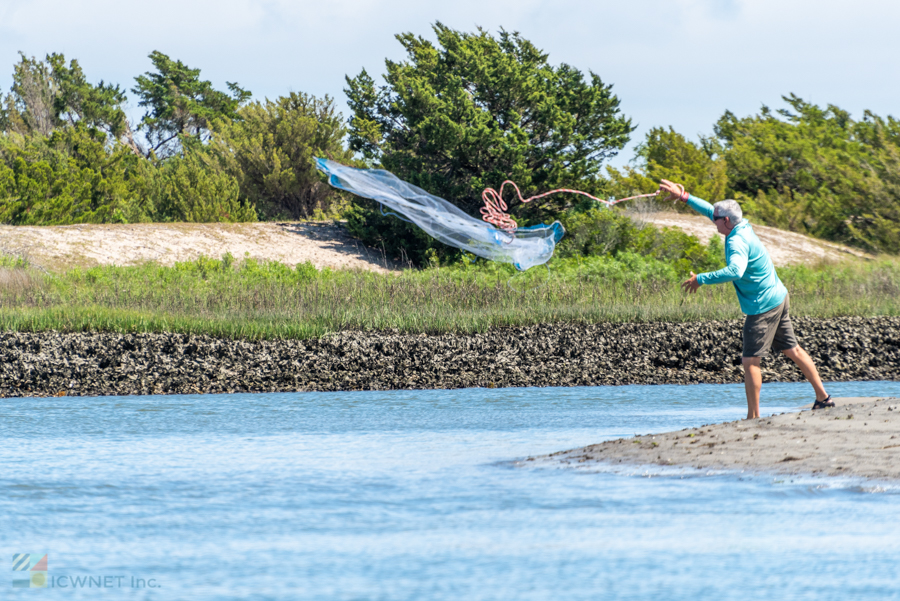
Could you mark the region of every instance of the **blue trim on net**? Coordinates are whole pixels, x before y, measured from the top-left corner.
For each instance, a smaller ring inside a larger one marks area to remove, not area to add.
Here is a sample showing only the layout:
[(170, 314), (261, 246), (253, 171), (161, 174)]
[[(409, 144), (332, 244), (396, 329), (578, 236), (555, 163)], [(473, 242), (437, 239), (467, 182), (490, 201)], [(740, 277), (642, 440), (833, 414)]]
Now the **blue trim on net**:
[(552, 229), (554, 234), (554, 243), (558, 243), (565, 235), (565, 230), (562, 224), (558, 221), (554, 221), (551, 225), (538, 225), (526, 227), (520, 227), (516, 230), (527, 230)]

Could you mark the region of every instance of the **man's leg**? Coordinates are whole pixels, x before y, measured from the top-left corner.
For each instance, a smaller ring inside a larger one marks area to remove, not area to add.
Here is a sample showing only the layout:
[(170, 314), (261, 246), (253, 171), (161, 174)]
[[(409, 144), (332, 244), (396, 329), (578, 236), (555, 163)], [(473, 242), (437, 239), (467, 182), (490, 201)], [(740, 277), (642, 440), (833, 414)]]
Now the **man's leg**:
[[(760, 365), (762, 356), (767, 355), (774, 341), (778, 336), (779, 329), (781, 322), (787, 320), (789, 326), (788, 309), (788, 300), (786, 296), (780, 305), (762, 314), (746, 316), (742, 332), (743, 340), (742, 362), (744, 369), (745, 388), (747, 397), (748, 409), (747, 419), (760, 418), (759, 406), (762, 381)], [(784, 341), (782, 348), (795, 346), (796, 342)]]
[(761, 386), (762, 382), (759, 357), (742, 357), (742, 362), (744, 369), (745, 390), (747, 398), (748, 412), (747, 419), (759, 418), (759, 406)]
[(816, 395), (816, 400), (821, 401), (829, 397), (822, 383), (814, 363), (811, 358), (801, 346), (798, 345), (793, 348), (782, 351), (784, 355), (791, 359), (800, 369), (806, 378), (814, 388)]

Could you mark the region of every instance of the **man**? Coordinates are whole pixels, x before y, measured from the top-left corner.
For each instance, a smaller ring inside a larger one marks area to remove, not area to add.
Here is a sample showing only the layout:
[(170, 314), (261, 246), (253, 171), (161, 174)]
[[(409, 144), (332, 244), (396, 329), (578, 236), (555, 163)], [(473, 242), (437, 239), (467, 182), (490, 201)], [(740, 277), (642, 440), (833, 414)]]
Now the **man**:
[(760, 358), (768, 354), (770, 348), (781, 351), (796, 364), (815, 390), (816, 398), (813, 409), (835, 406), (826, 392), (812, 360), (797, 342), (789, 315), (789, 298), (787, 290), (778, 277), (770, 257), (748, 222), (742, 218), (742, 210), (735, 200), (724, 200), (713, 205), (688, 193), (678, 184), (662, 180), (659, 188), (669, 193), (668, 199), (680, 200), (702, 215), (711, 219), (719, 232), (725, 236), (726, 267), (713, 272), (697, 274), (691, 271), (691, 277), (682, 284), (683, 289), (694, 293), (703, 285), (733, 282), (742, 311), (746, 315), (743, 330), (743, 348), (742, 359), (748, 408), (748, 419), (758, 418), (761, 383)]

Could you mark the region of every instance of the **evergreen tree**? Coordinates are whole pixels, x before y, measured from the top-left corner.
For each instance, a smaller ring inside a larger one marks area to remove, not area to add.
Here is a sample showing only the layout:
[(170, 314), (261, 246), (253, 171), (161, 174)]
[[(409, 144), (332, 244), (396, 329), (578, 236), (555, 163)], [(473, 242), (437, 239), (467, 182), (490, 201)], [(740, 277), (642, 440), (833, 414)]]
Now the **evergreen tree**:
[(240, 106), (251, 98), (251, 93), (241, 88), (235, 83), (227, 82), (230, 94), (214, 89), (211, 82), (200, 79), (200, 70), (190, 68), (180, 61), (173, 60), (159, 51), (153, 51), (149, 56), (156, 70), (137, 77), (137, 85), (131, 90), (140, 97), (138, 104), (147, 110), (140, 124), (151, 146), (147, 154), (155, 154), (164, 158), (179, 152), (180, 142), (208, 141), (211, 122), (216, 119), (235, 119)]
[(225, 171), (209, 153), (207, 147), (198, 146), (185, 148), (184, 152), (163, 162), (149, 173), (145, 190), (144, 202), (150, 211), (154, 222), (236, 222), (257, 221), (256, 211), (252, 204), (241, 200), (239, 183), (237, 179)]
[(274, 219), (298, 219), (311, 217), (316, 211), (329, 212), (332, 202), (342, 195), (326, 184), (317, 173), (312, 160), (314, 156), (329, 156), (343, 163), (352, 162), (352, 154), (343, 145), (345, 130), (342, 116), (336, 112), (332, 98), (318, 99), (311, 95), (291, 92), (290, 96), (248, 104), (240, 109), (236, 120), (220, 120), (216, 122), (212, 147), (240, 184), (242, 196), (255, 205), (262, 216)]
[(846, 243), (877, 252), (900, 252), (900, 190), (898, 186), (898, 166), (897, 121), (891, 118), (884, 120), (866, 112), (863, 122), (855, 122), (846, 111), (832, 105), (824, 109), (793, 95), (783, 98), (791, 108), (773, 111), (764, 106), (759, 115), (739, 118), (727, 111), (716, 125), (715, 130), (725, 147), (729, 185), (750, 214), (767, 224)]
[(0, 222), (15, 225), (44, 225), (138, 221), (150, 219), (150, 215), (142, 209), (141, 198), (144, 182), (143, 159), (122, 144), (110, 146), (106, 133), (77, 121), (73, 126), (58, 127), (48, 136), (38, 135), (24, 136), (20, 135), (0, 136)]
[[(551, 66), (548, 56), (518, 34), (501, 30), (497, 38), (480, 29), (475, 33), (462, 33), (437, 23), (433, 27), (439, 45), (407, 33), (396, 37), (408, 54), (404, 62), (387, 61), (386, 85), (378, 86), (365, 70), (348, 81), (347, 96), (353, 115), (350, 126), (350, 147), (402, 178), (452, 202), (470, 214), (477, 215), (483, 188), (513, 179), (527, 196), (556, 187), (598, 188), (600, 165), (625, 145), (633, 126), (619, 111), (619, 100), (596, 74), (591, 73), (587, 81), (581, 72), (569, 65)], [(385, 221), (374, 206), (363, 204), (350, 224), (370, 243), (383, 243), (394, 252), (403, 251), (420, 261), (431, 246), (443, 254), (456, 254), (401, 222)], [(518, 214), (531, 222), (547, 219), (565, 208), (574, 199), (556, 196), (540, 202), (514, 207)]]
[(126, 138), (132, 146), (134, 141), (123, 107), (127, 99), (124, 91), (118, 85), (106, 84), (101, 80), (96, 86), (88, 82), (77, 60), (72, 59), (67, 67), (64, 55), (55, 53), (46, 56), (57, 91), (53, 104), (54, 110), (54, 120), (56, 124), (65, 123), (72, 125), (78, 122), (105, 132), (113, 139)]

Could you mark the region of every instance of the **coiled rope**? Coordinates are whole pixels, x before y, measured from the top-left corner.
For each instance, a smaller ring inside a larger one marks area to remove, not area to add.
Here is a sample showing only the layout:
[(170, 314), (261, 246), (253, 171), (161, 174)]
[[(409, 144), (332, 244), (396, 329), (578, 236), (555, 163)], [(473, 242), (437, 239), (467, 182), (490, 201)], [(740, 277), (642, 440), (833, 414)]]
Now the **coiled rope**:
[[(518, 227), (517, 222), (507, 213), (508, 207), (502, 196), (504, 188), (507, 184), (511, 185), (515, 190), (520, 202), (525, 203), (559, 193), (570, 193), (584, 196), (610, 207), (616, 204), (630, 200), (654, 197), (664, 192), (669, 193), (661, 188), (653, 193), (638, 195), (620, 199), (603, 200), (583, 191), (568, 189), (557, 189), (527, 198), (523, 197), (517, 185), (513, 181), (507, 180), (501, 184), (499, 191), (492, 188), (486, 188), (481, 195), (485, 205), (480, 210), (483, 220), (506, 232), (514, 232)], [(684, 188), (679, 184), (674, 184), (680, 188), (680, 194), (684, 194)]]

